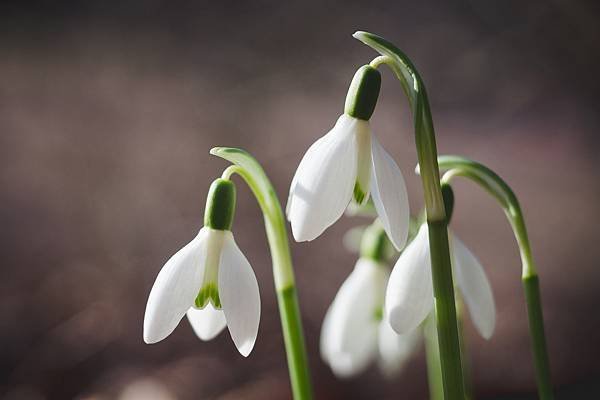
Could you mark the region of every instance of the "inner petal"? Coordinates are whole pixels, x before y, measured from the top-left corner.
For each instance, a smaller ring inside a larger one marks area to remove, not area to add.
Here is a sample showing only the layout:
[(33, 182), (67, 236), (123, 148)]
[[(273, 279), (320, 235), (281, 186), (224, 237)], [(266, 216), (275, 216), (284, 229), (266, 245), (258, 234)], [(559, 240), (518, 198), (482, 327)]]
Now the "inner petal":
[(357, 163), (357, 175), (353, 193), (355, 202), (360, 205), (365, 204), (369, 197), (369, 193), (371, 174), (372, 155), (371, 154), (371, 134), (369, 125), (367, 121), (361, 121), (362, 123), (356, 125)]
[(206, 246), (206, 264), (201, 286), (194, 305), (198, 309), (203, 309), (209, 302), (217, 310), (222, 309), (218, 288), (218, 279), (219, 265), (225, 234), (226, 231), (210, 229), (207, 239)]

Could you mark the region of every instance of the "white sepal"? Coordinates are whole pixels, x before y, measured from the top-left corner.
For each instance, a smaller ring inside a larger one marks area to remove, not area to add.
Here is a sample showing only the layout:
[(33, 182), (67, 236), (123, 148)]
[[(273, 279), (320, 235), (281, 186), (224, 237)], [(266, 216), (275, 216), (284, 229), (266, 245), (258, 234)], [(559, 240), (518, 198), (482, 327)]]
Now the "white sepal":
[(414, 240), (405, 248), (393, 269), (388, 283), (385, 300), (385, 315), (394, 330), (401, 335), (414, 330), (426, 318), (433, 306), (433, 293), (429, 242), (427, 225), (423, 224)]
[(388, 154), (378, 141), (374, 135), (371, 140), (372, 148), (372, 161), (373, 163), (371, 185), (371, 195), (380, 220), (381, 220), (388, 236), (398, 251), (402, 250), (407, 240), (409, 227), (409, 205), (406, 187), (402, 174), (398, 166), (391, 156)]
[(144, 341), (149, 344), (159, 342), (172, 333), (194, 301), (200, 287), (204, 270), (206, 254), (204, 247), (208, 232), (207, 228), (202, 228), (197, 236), (168, 260), (159, 273), (149, 295), (144, 318)]
[(475, 326), (483, 338), (488, 339), (492, 336), (495, 326), (496, 315), (494, 298), (490, 283), (484, 270), (480, 263), (477, 259), (459, 239), (454, 235), (452, 238), (452, 244), (454, 264), (454, 271), (456, 279), (456, 284), (461, 291), (463, 297)]
[(238, 248), (231, 233), (227, 231), (223, 246), (219, 268), (218, 284), (220, 300), (230, 334), (240, 354), (247, 357), (253, 348), (256, 340), (260, 318), (260, 296), (258, 284), (253, 270), (247, 259)]
[(364, 371), (377, 355), (377, 338), (379, 322), (377, 318), (377, 313), (382, 307), (382, 296), (388, 276), (387, 270), (382, 266), (368, 259), (359, 259), (355, 268), (340, 288), (325, 317), (321, 334), (321, 354), (324, 361), (328, 363), (338, 377), (349, 377)]
[(209, 302), (204, 309), (197, 309), (193, 307), (187, 311), (187, 318), (197, 336), (202, 340), (207, 341), (212, 339), (218, 335), (226, 326), (226, 320), (222, 310), (216, 310)]
[(296, 241), (309, 241), (316, 238), (342, 215), (352, 197), (357, 171), (357, 152), (355, 131), (361, 123), (367, 123), (343, 114), (332, 129), (327, 134), (312, 145), (307, 152), (301, 162), (292, 181), (287, 209), (287, 217), (291, 224), (293, 235)]

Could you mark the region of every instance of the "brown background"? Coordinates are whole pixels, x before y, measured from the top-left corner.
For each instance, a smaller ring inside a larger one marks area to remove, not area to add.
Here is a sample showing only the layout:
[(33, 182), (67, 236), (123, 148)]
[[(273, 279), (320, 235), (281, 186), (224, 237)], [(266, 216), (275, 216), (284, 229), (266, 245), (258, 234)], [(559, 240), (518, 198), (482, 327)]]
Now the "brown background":
[[(210, 147), (224, 145), (246, 148), (262, 162), (283, 200), (302, 154), (314, 140), (330, 128), (341, 111), (346, 90), (355, 69), (376, 55), (349, 35), (359, 28), (387, 36), (413, 58), (428, 86), (441, 153), (460, 153), (490, 165), (511, 184), (522, 202), (540, 272), (554, 382), (564, 398), (592, 398), (598, 395), (600, 314), (597, 309), (600, 284), (598, 134), (599, 8), (594, 1), (507, 1), (484, 5), (474, 2), (326, 2), (297, 4), (272, 1), (245, 3), (187, 1), (178, 3), (125, 1), (111, 6), (45, 2), (4, 2), (0, 7), (0, 246), (2, 258), (0, 289), (0, 397), (10, 399), (187, 399), (290, 398), (268, 251), (261, 216), (248, 190), (240, 184), (234, 234), (255, 269), (262, 295), (262, 317), (257, 345), (248, 360), (238, 354), (226, 332), (210, 343), (198, 342), (186, 322), (158, 346), (142, 343), (142, 320), (148, 292), (163, 262), (200, 229), (207, 187), (227, 164), (208, 155)], [(505, 218), (494, 202), (472, 184), (456, 183), (457, 205), (452, 228), (486, 265), (498, 306), (497, 331), (487, 343), (467, 324), (475, 393), (480, 398), (534, 398), (534, 385), (517, 250)], [(427, 393), (424, 358), (421, 352), (397, 379), (386, 382), (376, 369), (348, 382), (337, 381), (318, 356), (318, 335), (325, 310), (356, 259), (340, 245), (345, 230), (364, 221), (343, 219), (313, 243), (292, 246), (316, 392), (320, 399), (377, 398), (424, 399)], [(382, 95), (372, 123), (375, 131), (405, 173), (412, 210), (422, 207), (420, 180), (412, 173), (416, 160), (408, 107), (392, 74), (385, 70)]]

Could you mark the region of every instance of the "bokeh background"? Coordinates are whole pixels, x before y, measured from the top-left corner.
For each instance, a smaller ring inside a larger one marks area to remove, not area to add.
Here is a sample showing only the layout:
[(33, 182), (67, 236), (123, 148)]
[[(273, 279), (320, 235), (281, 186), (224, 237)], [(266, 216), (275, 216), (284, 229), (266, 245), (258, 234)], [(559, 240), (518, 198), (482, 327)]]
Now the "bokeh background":
[[(200, 228), (208, 185), (227, 165), (207, 153), (212, 146), (223, 145), (245, 148), (264, 164), (282, 200), (305, 149), (332, 126), (341, 111), (347, 87), (356, 68), (376, 55), (350, 36), (357, 29), (373, 31), (390, 39), (413, 58), (428, 86), (441, 153), (459, 153), (488, 164), (510, 183), (522, 202), (541, 279), (553, 378), (560, 398), (599, 398), (600, 256), (599, 114), (600, 8), (595, 1), (409, 2), (334, 1), (330, 2), (180, 2), (128, 0), (111, 4), (104, 2), (7, 1), (0, 5), (0, 287), (0, 397), (7, 399), (282, 399), (291, 398), (268, 253), (261, 215), (249, 190), (240, 184), (234, 234), (255, 269), (262, 295), (262, 316), (257, 344), (249, 359), (240, 357), (226, 332), (210, 343), (199, 342), (185, 320), (167, 340), (151, 347), (142, 342), (142, 321), (148, 293), (161, 265)], [(487, 343), (466, 323), (474, 392), (477, 398), (536, 398), (517, 248), (502, 212), (488, 196), (468, 182), (456, 182), (457, 204), (452, 228), (486, 265), (498, 305), (497, 333)], [(376, 368), (350, 381), (338, 381), (318, 357), (320, 323), (338, 288), (357, 258), (342, 247), (342, 235), (351, 227), (368, 221), (344, 218), (314, 242), (292, 245), (315, 390), (319, 399), (388, 398), (422, 399), (427, 396), (424, 356), (421, 351), (395, 380), (384, 380)], [(371, 125), (406, 175), (412, 211), (422, 208), (421, 183), (412, 172), (416, 159), (408, 106), (391, 72), (384, 70), (382, 94)]]

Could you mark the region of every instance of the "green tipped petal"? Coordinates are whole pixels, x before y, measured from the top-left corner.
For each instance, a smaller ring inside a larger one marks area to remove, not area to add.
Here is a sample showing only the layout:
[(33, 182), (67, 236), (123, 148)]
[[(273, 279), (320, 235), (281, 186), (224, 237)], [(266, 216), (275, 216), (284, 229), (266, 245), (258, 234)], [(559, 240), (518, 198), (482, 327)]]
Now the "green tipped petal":
[(200, 309), (203, 309), (209, 302), (212, 303), (213, 307), (218, 310), (222, 308), (218, 290), (216, 283), (210, 283), (202, 287), (195, 300), (195, 306)]

